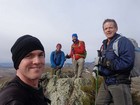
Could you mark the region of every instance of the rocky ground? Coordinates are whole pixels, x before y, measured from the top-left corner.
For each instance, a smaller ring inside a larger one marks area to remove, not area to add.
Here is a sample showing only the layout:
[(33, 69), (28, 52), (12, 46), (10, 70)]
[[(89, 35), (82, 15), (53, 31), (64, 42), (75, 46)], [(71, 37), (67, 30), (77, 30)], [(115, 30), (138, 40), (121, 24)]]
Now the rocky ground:
[[(71, 67), (66, 67), (61, 71), (63, 71), (62, 78), (56, 78), (54, 75), (54, 78), (50, 78), (50, 73), (51, 69), (50, 68), (46, 68), (45, 72), (42, 76), (42, 78), (40, 82), (41, 84), (44, 88), (44, 93), (47, 97), (51, 99), (52, 102), (51, 105), (94, 105), (94, 101), (96, 92), (96, 80), (93, 76), (90, 69), (89, 71), (88, 68), (86, 68), (83, 74), (83, 78), (76, 78), (78, 79), (73, 78), (73, 72)], [(136, 78), (132, 78), (131, 93), (132, 91), (133, 101), (133, 105), (140, 105), (140, 77), (134, 77)], [(4, 73), (8, 73), (10, 75), (9, 79), (13, 77), (15, 73), (14, 69), (13, 72), (11, 74), (6, 71), (0, 71), (0, 75), (3, 77), (0, 77), (0, 80), (5, 79), (3, 79), (5, 75)], [(102, 80), (103, 80), (101, 76), (99, 79), (99, 86)], [(1, 82), (0, 85), (1, 88), (3, 86)], [(4, 81), (3, 83), (5, 83)]]
[[(57, 79), (56, 78), (48, 79), (43, 83), (42, 84), (45, 88), (44, 87), (45, 95), (48, 97), (52, 100), (52, 104), (50, 105), (94, 105), (94, 101), (96, 92), (96, 79), (92, 76), (91, 72), (84, 72), (83, 74), (83, 78), (79, 78), (75, 79), (71, 77), (65, 77)], [(140, 105), (140, 77), (136, 77), (132, 79), (131, 91), (133, 100), (133, 105)], [(99, 77), (98, 85), (100, 86), (101, 81), (103, 80), (102, 77)], [(67, 74), (62, 74), (65, 75)]]
[(140, 76), (138, 77), (136, 77), (132, 78), (131, 90), (133, 98), (133, 101), (134, 105), (140, 105)]

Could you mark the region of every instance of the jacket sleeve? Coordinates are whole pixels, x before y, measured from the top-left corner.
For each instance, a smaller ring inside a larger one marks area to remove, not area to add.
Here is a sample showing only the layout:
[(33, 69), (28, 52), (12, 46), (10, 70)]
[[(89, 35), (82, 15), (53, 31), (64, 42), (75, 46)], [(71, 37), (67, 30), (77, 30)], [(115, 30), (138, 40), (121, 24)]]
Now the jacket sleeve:
[(121, 38), (119, 41), (118, 46), (118, 52), (119, 56), (115, 59), (112, 61), (114, 70), (117, 72), (119, 72), (123, 70), (128, 71), (130, 71), (132, 68), (134, 64), (135, 53), (134, 50), (135, 50), (133, 45), (130, 40), (124, 37), (125, 38)]
[(61, 52), (61, 60), (60, 67), (62, 68), (64, 64), (65, 60), (65, 56), (64, 52)]
[(53, 68), (57, 67), (56, 66), (56, 65), (54, 61), (54, 50), (51, 54), (50, 59), (52, 69)]
[(84, 41), (79, 41), (80, 45), (75, 51), (75, 54), (83, 54), (85, 51), (85, 45)]

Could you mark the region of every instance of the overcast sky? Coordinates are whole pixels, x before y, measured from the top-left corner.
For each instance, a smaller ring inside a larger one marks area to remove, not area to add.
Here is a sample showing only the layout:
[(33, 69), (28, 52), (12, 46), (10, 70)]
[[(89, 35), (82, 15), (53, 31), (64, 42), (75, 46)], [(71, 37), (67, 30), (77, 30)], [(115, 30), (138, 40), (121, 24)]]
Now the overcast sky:
[[(119, 29), (118, 32), (127, 37), (131, 37), (135, 39), (139, 44), (140, 42), (140, 0), (0, 0), (0, 57), (0, 62), (11, 62), (11, 54), (10, 49), (12, 45), (13, 45), (17, 38), (23, 35), (28, 34), (35, 36), (40, 39), (45, 48), (46, 54), (46, 62), (49, 62), (50, 55), (51, 51), (55, 50), (57, 42), (62, 44), (62, 49), (64, 52), (66, 54), (70, 52), (70, 47), (72, 43), (71, 38), (72, 33), (78, 33), (79, 40), (84, 40), (86, 44), (87, 54), (86, 62), (92, 62), (97, 54), (97, 51), (101, 45), (103, 39), (106, 39), (102, 29), (102, 23), (106, 18), (110, 18), (115, 19), (118, 24)], [(68, 62), (72, 60), (68, 60)]]

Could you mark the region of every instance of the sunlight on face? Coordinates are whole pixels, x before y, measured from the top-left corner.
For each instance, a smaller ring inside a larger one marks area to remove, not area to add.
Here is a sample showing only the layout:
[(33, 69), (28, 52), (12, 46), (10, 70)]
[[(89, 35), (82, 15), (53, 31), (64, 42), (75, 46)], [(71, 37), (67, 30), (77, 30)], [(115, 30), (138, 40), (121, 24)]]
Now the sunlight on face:
[(114, 36), (117, 31), (117, 29), (114, 24), (113, 22), (106, 22), (103, 27), (103, 30), (107, 38), (110, 39)]

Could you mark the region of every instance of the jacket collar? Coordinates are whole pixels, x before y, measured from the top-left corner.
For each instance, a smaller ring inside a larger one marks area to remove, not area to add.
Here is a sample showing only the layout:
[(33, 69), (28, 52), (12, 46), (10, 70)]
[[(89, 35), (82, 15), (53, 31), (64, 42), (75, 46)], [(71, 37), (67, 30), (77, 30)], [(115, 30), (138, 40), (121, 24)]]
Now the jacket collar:
[[(115, 34), (111, 40), (110, 39), (110, 43), (112, 43), (121, 35), (116, 33)], [(103, 44), (107, 44), (108, 39), (104, 39), (106, 40), (103, 40)]]

